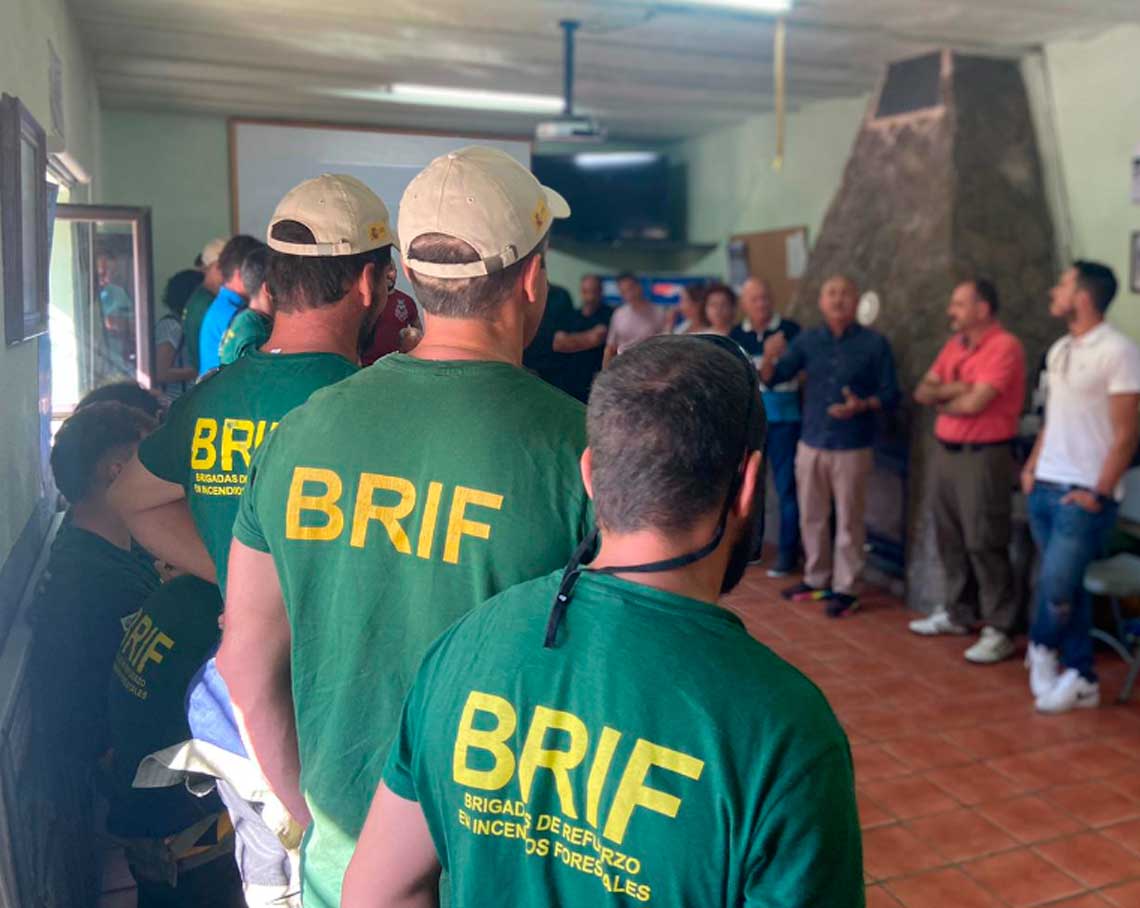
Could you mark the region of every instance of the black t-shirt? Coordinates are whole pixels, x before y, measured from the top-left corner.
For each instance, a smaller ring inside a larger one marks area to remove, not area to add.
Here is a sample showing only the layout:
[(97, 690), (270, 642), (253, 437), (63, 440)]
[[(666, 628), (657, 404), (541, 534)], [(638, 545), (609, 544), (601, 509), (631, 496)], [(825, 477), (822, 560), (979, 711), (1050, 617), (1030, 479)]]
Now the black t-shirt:
[(29, 668), (38, 737), (52, 759), (89, 769), (107, 748), (106, 687), (114, 656), (123, 634), (123, 619), (137, 610), (159, 584), (157, 573), (147, 557), (137, 552), (124, 550), (99, 536), (67, 522), (57, 535), (46, 570), (39, 583), (31, 617), (34, 628)]
[(524, 352), (522, 364), (548, 382), (553, 383), (551, 376), (555, 370), (560, 355), (553, 352), (553, 336), (560, 328), (562, 322), (573, 309), (573, 303), (568, 291), (558, 285), (550, 285), (544, 314), (536, 335)]
[[(569, 354), (556, 354), (559, 358), (554, 384), (586, 404), (594, 376), (601, 370), (604, 356), (605, 342), (591, 349)], [(587, 332), (599, 325), (609, 326), (614, 310), (603, 303), (589, 316), (574, 308), (565, 314), (558, 330), (573, 333)]]
[(131, 786), (139, 763), (145, 756), (191, 738), (184, 702), (190, 681), (219, 639), (218, 619), (223, 603), (217, 586), (186, 574), (172, 580), (154, 592), (127, 622), (114, 662), (110, 681), (108, 715), (113, 754), (110, 770), (112, 793), (108, 828), (114, 833), (125, 836), (165, 837), (188, 827), (199, 819), (222, 809), (217, 796), (195, 797), (182, 784), (164, 788), (135, 789)]

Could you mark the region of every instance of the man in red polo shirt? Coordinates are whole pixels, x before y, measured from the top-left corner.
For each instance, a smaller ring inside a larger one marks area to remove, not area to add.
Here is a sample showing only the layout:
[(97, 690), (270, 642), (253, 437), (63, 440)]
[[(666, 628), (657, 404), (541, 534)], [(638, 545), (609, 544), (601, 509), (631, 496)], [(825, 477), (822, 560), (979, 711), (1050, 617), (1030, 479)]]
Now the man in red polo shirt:
[(386, 275), (389, 296), (388, 302), (362, 346), (361, 359), (362, 366), (368, 366), (385, 355), (395, 352), (408, 353), (417, 345), (422, 337), (422, 329), (416, 304), (411, 296), (395, 288), (397, 276), (395, 263), (390, 263)]
[(998, 294), (990, 280), (974, 279), (957, 285), (947, 309), (955, 335), (947, 342), (914, 394), (918, 403), (937, 408), (931, 490), (936, 536), (946, 578), (945, 605), (927, 618), (910, 623), (910, 629), (920, 635), (967, 634), (979, 620), (982, 625), (979, 640), (964, 653), (967, 660), (985, 665), (1007, 659), (1013, 652), (1012, 632), (1017, 616), (1008, 550), (1011, 530), (1011, 491), (1014, 477), (1010, 442), (1015, 437), (1025, 397), (1025, 362), (1022, 344), (998, 322)]

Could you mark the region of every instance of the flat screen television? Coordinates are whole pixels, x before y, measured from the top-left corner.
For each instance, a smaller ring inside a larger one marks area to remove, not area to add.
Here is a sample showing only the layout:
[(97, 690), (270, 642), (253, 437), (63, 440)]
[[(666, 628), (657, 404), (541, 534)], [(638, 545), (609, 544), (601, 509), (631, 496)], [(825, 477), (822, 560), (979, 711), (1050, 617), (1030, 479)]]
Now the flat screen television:
[(670, 191), (679, 181), (672, 172), (667, 156), (651, 151), (586, 151), (571, 154), (535, 155), (532, 159), (532, 169), (539, 181), (563, 194), (572, 209), (571, 218), (554, 222), (553, 234), (585, 243), (613, 244), (623, 241), (666, 242), (684, 239), (676, 225), (684, 223), (677, 213), (677, 193)]

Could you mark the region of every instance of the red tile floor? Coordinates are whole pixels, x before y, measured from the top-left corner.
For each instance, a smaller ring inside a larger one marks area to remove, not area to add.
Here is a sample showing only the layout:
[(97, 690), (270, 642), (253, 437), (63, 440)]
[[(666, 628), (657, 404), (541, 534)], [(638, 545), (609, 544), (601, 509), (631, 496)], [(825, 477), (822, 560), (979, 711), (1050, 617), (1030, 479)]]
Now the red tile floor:
[(958, 638), (921, 639), (909, 633), (907, 623), (913, 616), (898, 600), (872, 590), (863, 596), (861, 612), (844, 620), (827, 620), (821, 604), (790, 604), (777, 593), (798, 579), (771, 580), (754, 567), (729, 601), (754, 636), (801, 669), (822, 688), (850, 737), (863, 831), (868, 908), (991, 908), (1047, 905), (1051, 908), (1140, 908), (1140, 696), (1125, 707), (1114, 703), (1126, 672), (1120, 659), (1108, 652), (1098, 653), (1103, 707), (1054, 717), (1038, 716), (1033, 709), (1020, 656), (995, 666), (971, 666), (961, 656), (969, 641)]

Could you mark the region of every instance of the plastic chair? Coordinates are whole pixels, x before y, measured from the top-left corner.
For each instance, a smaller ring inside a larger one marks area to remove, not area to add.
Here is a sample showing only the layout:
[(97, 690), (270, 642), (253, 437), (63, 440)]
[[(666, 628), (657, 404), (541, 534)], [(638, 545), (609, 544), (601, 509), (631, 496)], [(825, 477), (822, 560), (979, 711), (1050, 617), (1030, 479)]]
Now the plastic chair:
[(1118, 654), (1129, 667), (1127, 678), (1118, 698), (1118, 702), (1124, 703), (1129, 699), (1140, 671), (1140, 619), (1125, 619), (1121, 613), (1120, 598), (1140, 596), (1140, 556), (1123, 553), (1090, 564), (1085, 573), (1083, 586), (1088, 593), (1108, 598), (1111, 605), (1116, 631), (1115, 635), (1094, 628), (1091, 633), (1092, 637), (1106, 644)]

